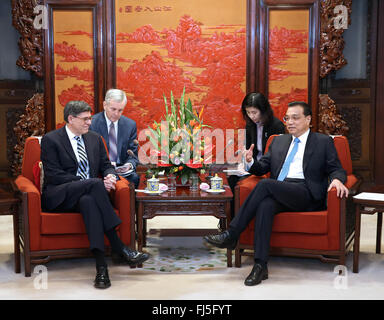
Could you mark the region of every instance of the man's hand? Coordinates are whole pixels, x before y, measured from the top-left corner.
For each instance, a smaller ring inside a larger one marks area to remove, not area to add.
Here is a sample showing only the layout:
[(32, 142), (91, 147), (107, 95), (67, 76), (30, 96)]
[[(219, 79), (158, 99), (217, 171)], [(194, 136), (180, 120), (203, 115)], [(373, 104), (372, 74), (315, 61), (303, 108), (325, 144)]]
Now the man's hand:
[(329, 186), (328, 191), (327, 189), (328, 193), (333, 187), (335, 187), (337, 192), (337, 196), (341, 198), (345, 195), (345, 197), (348, 197), (349, 191), (340, 180), (336, 179), (334, 179)]
[(251, 162), (253, 158), (253, 154), (254, 144), (252, 144), (249, 149), (244, 151), (244, 155), (246, 162)]
[(112, 189), (115, 189), (116, 182), (116, 178), (115, 175), (111, 174), (109, 174), (105, 177), (104, 178), (104, 185), (106, 189), (108, 192)]

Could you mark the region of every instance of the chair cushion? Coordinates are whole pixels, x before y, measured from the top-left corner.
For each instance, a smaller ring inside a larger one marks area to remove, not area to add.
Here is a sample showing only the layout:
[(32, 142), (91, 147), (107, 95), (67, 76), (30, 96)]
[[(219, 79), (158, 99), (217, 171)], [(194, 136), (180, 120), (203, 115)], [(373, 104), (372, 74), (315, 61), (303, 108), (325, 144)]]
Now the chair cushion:
[(288, 232), (297, 233), (320, 234), (326, 234), (328, 231), (327, 211), (312, 211), (310, 212), (283, 212), (275, 215), (272, 230), (274, 232)]
[[(62, 234), (85, 234), (86, 231), (82, 216), (80, 213), (55, 213), (41, 212), (41, 234), (45, 235)], [(120, 213), (116, 210), (115, 210), (116, 214)]]
[[(327, 226), (327, 211), (312, 211), (310, 212), (282, 212), (275, 215), (272, 228), (273, 233), (295, 233), (318, 234), (327, 234), (328, 229)], [(254, 221), (253, 219), (248, 225), (247, 230), (251, 232), (252, 236), (251, 243), (253, 243)]]
[(41, 233), (46, 235), (51, 234), (81, 234), (86, 233), (86, 231), (82, 216), (80, 213), (53, 213), (41, 212)]

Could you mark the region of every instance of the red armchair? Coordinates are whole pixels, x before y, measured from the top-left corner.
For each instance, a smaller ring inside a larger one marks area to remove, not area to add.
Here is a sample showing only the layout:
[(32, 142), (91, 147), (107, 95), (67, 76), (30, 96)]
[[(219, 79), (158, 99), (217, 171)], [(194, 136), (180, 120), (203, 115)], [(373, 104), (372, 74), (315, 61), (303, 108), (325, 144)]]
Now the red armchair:
[[(352, 245), (354, 232), (346, 240), (346, 198), (341, 199), (337, 197), (335, 187), (328, 194), (328, 205), (327, 210), (323, 211), (309, 212), (283, 212), (275, 215), (270, 243), (270, 255), (277, 255), (318, 258), (325, 262), (335, 262), (345, 266), (345, 257)], [(340, 160), (343, 167), (347, 173), (347, 180), (345, 184), (353, 195), (358, 187), (360, 182), (352, 173), (352, 164), (348, 140), (343, 136), (334, 136), (334, 143)], [(235, 250), (235, 267), (241, 267), (241, 255), (253, 255), (254, 223), (252, 221), (241, 235)], [(235, 188), (235, 212), (237, 213), (241, 205), (245, 200), (258, 182), (265, 177), (250, 176), (239, 183)], [(275, 136), (270, 137), (267, 143), (266, 150)]]
[[(82, 217), (80, 213), (50, 213), (41, 211), (41, 197), (39, 185), (39, 176), (36, 169), (36, 165), (40, 160), (40, 146), (38, 138), (31, 137), (26, 140), (21, 174), (16, 178), (15, 182), (22, 195), (22, 204), (20, 238), (24, 256), (25, 272), (25, 276), (31, 276), (31, 264), (40, 264), (49, 262), (51, 259), (81, 257), (90, 256), (89, 243)], [(117, 182), (115, 191), (111, 192), (111, 196), (116, 212), (122, 221), (118, 228), (118, 234), (125, 245), (135, 249), (135, 234), (134, 229), (135, 225), (134, 192), (133, 187), (126, 179), (122, 179)], [(108, 241), (105, 237), (105, 244), (108, 245)]]

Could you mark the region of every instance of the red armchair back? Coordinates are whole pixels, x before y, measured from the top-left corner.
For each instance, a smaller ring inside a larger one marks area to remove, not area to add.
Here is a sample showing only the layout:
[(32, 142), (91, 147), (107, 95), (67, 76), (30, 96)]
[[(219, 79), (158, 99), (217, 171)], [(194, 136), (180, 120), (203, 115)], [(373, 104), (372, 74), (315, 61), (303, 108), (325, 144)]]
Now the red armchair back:
[[(53, 213), (43, 212), (41, 208), (41, 196), (38, 183), (40, 173), (37, 169), (36, 165), (40, 160), (40, 145), (38, 137), (31, 137), (26, 140), (21, 174), (16, 178), (15, 182), (22, 194), (23, 201), (21, 218), (22, 222), (22, 227), (20, 231), (20, 236), (24, 255), (25, 271), (26, 276), (31, 276), (31, 264), (38, 263), (46, 263), (52, 259), (59, 258), (87, 256), (90, 254), (89, 249), (89, 243), (82, 217), (80, 213)], [(111, 193), (111, 198), (116, 212), (120, 217), (122, 222), (118, 228), (118, 232), (122, 241), (128, 246), (135, 249), (135, 235), (134, 231), (135, 221), (134, 216), (135, 212), (134, 205), (134, 190), (127, 180), (122, 179), (117, 182), (115, 191)], [(108, 246), (108, 240), (106, 239), (106, 243)]]
[[(315, 257), (327, 262), (336, 262), (339, 264), (345, 264), (345, 256), (352, 244), (352, 238), (346, 240), (345, 215), (346, 199), (341, 199), (337, 197), (335, 188), (328, 193), (327, 206), (327, 210), (311, 212), (283, 212), (275, 215), (270, 243), (270, 254), (294, 256)], [(341, 163), (347, 174), (347, 178), (346, 187), (352, 190), (358, 188), (359, 180), (352, 174), (352, 164), (348, 140), (343, 136), (334, 136), (334, 143)], [(253, 243), (254, 223), (252, 221), (241, 235), (235, 253), (235, 266), (241, 267), (241, 255), (252, 255), (248, 251), (253, 249)], [(242, 204), (259, 181), (269, 175), (261, 177), (251, 176), (241, 181), (235, 188), (235, 211), (237, 212)], [(266, 152), (271, 142), (276, 135), (268, 139), (266, 147)]]

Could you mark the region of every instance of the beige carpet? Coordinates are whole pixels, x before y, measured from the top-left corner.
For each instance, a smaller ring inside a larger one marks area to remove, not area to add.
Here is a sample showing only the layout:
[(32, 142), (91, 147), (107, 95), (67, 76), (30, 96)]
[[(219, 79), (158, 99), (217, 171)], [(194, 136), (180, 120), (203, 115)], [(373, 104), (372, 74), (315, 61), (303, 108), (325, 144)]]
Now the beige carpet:
[[(335, 265), (322, 263), (318, 260), (280, 257), (271, 257), (269, 264), (269, 279), (254, 287), (247, 287), (242, 283), (252, 267), (251, 258), (244, 259), (242, 268), (227, 268), (216, 261), (217, 265), (198, 268), (189, 272), (177, 271), (162, 272), (158, 270), (152, 270), (150, 261), (141, 269), (133, 269), (122, 266), (114, 266), (110, 263), (109, 270), (112, 286), (106, 290), (95, 290), (92, 285), (95, 274), (94, 259), (77, 259), (54, 261), (47, 264), (47, 288), (42, 287), (41, 275), (34, 274), (29, 278), (14, 273), (13, 250), (12, 221), (10, 217), (0, 217), (0, 299), (145, 299), (188, 300), (193, 299), (206, 300), (229, 299), (234, 300), (263, 299), (322, 299), (384, 299), (384, 254), (379, 255), (375, 254), (376, 216), (363, 216), (362, 225), (360, 264), (360, 272), (356, 274), (352, 273), (352, 252), (347, 256), (347, 268), (345, 276), (340, 279), (334, 271)], [(200, 237), (167, 237), (158, 235), (149, 240), (148, 250), (164, 256), (164, 252), (169, 252), (172, 248), (183, 248), (193, 256), (193, 250), (199, 248), (204, 251), (205, 246)], [(158, 217), (148, 221), (148, 230), (168, 228), (216, 228), (217, 220), (211, 217), (170, 217)], [(200, 253), (207, 260), (206, 253)], [(153, 260), (160, 259), (156, 255)], [(201, 259), (196, 255), (195, 259)]]

